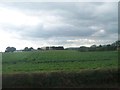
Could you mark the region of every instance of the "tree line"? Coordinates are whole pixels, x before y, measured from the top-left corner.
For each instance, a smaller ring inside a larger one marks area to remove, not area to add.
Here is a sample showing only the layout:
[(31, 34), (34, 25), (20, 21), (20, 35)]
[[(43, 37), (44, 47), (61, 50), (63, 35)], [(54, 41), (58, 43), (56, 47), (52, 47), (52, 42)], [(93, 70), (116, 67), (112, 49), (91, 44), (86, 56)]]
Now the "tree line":
[[(117, 41), (113, 42), (115, 43), (104, 45), (100, 45), (96, 46), (98, 45), (93, 45), (89, 47), (83, 46), (82, 46), (78, 48), (69, 48), (65, 49), (66, 50), (78, 50), (82, 52), (87, 51), (107, 51), (120, 50), (120, 41), (119, 40)], [(22, 50), (16, 50), (16, 48), (14, 47), (7, 47), (5, 51), (5, 52), (9, 52), (20, 51), (34, 51), (35, 50), (33, 47), (27, 48), (29, 47), (26, 47)], [(63, 46), (59, 47), (51, 46), (53, 47), (46, 47), (45, 51), (46, 50), (65, 50), (64, 49), (64, 47)], [(42, 48), (37, 48), (36, 50), (42, 50)]]
[(111, 44), (104, 45), (100, 45), (96, 46), (98, 45), (93, 45), (89, 47), (82, 46), (77, 50), (82, 51), (109, 51), (120, 50), (120, 41), (119, 40)]
[(29, 47), (26, 47), (22, 50), (16, 50), (16, 48), (14, 47), (7, 47), (5, 51), (6, 52), (10, 52), (19, 51), (17, 52), (24, 51), (29, 51), (42, 50), (64, 50), (64, 47), (63, 46), (59, 46), (57, 47), (53, 46), (51, 47), (43, 47), (35, 49), (33, 47), (27, 48)]

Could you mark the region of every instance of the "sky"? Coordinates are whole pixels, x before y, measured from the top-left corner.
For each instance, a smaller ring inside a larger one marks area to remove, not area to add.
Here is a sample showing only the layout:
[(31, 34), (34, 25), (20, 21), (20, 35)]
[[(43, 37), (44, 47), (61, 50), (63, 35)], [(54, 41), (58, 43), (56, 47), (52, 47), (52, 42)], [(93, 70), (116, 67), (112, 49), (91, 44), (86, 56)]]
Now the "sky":
[(16, 47), (17, 50), (22, 49), (26, 47), (32, 47), (36, 49), (36, 48), (46, 46), (58, 46), (71, 47), (90, 46), (96, 44), (96, 45), (113, 43), (114, 41), (118, 40), (118, 3), (116, 2), (1, 2), (0, 5), (0, 51), (5, 51), (6, 47), (10, 46), (11, 47)]

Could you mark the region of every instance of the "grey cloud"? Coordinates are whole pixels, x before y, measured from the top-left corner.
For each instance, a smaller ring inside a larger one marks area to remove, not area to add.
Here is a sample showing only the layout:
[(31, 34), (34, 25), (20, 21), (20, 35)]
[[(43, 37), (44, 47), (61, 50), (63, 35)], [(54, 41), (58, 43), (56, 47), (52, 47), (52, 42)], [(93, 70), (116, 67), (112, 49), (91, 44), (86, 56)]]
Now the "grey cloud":
[[(57, 37), (61, 37), (60, 40), (50, 42), (52, 43), (61, 44), (67, 44), (66, 40), (70, 39), (75, 40), (71, 37), (84, 38), (89, 38), (96, 34), (97, 36), (92, 37), (96, 40), (97, 37), (99, 41), (100, 40), (109, 40), (109, 38), (113, 38), (116, 39), (115, 36), (116, 35), (118, 31), (117, 22), (118, 17), (117, 14), (117, 3), (72, 3), (74, 2), (70, 3), (52, 3), (54, 2), (48, 3), (30, 3), (26, 2), (28, 3), (4, 3), (7, 5), (11, 7), (19, 9), (26, 13), (33, 15), (36, 13), (36, 16), (40, 17), (37, 15), (39, 12), (44, 11), (51, 14), (55, 16), (59, 16), (61, 17), (61, 21), (60, 21), (62, 25), (47, 29), (42, 25), (41, 24), (41, 23), (36, 26), (31, 28), (32, 27), (23, 26), (19, 27), (11, 26), (12, 27), (7, 29), (12, 30), (13, 30), (17, 33), (18, 33), (23, 37), (29, 37), (36, 38), (49, 39)], [(101, 34), (97, 32), (102, 29), (106, 30), (105, 31), (105, 33), (101, 35)], [(94, 30), (89, 28), (90, 26), (94, 26), (99, 27), (98, 29)], [(62, 37), (66, 37), (64, 39), (63, 41)], [(111, 35), (114, 34), (113, 36)]]
[(19, 33), (23, 36), (37, 38), (44, 38), (59, 37), (69, 37), (67, 38), (72, 37), (82, 37), (91, 36), (94, 32), (94, 30), (89, 30), (89, 28), (85, 27), (77, 27), (70, 25), (62, 25), (58, 27), (55, 27), (51, 29), (51, 28), (46, 30), (42, 25), (38, 25), (37, 27), (31, 27), (33, 28), (29, 27), (20, 27), (19, 29), (17, 28), (12, 28), (13, 31), (13, 29), (16, 30), (17, 29)]

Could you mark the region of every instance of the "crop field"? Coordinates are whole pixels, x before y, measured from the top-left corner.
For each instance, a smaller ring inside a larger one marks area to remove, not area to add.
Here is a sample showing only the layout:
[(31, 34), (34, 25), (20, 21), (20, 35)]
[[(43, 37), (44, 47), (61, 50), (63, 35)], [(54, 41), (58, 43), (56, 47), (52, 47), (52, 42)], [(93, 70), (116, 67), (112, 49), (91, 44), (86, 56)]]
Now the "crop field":
[[(118, 52), (116, 51), (108, 51), (82, 52), (71, 50), (49, 50), (47, 51), (41, 51), (25, 52), (2, 53), (2, 63), (3, 83), (3, 87), (29, 87), (71, 87), (69, 86), (76, 87), (85, 87), (85, 84), (89, 83), (91, 87), (91, 82), (97, 83), (97, 81), (100, 83), (110, 84), (112, 85), (117, 84), (117, 80), (118, 56)], [(9, 83), (12, 79), (13, 81), (13, 83)], [(106, 79), (108, 81), (105, 81), (105, 77)], [(63, 81), (65, 82), (67, 83), (63, 83)], [(17, 82), (18, 84), (15, 83)], [(19, 84), (18, 82), (19, 80)]]

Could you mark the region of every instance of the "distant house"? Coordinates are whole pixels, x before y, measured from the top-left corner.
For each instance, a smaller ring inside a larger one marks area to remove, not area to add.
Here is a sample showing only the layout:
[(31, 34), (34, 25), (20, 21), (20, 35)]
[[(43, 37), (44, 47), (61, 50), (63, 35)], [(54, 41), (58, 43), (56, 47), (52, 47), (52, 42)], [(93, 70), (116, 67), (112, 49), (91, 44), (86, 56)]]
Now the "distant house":
[(48, 49), (50, 50), (64, 50), (64, 47), (63, 46), (59, 46), (57, 47), (53, 46)]
[(41, 47), (41, 50), (49, 50), (49, 49), (48, 45), (47, 47)]
[(64, 47), (62, 46), (54, 47), (56, 46), (50, 46), (52, 47), (46, 46), (48, 47), (41, 47), (42, 50), (64, 50)]
[(23, 52), (23, 50), (15, 50), (17, 51), (13, 51), (16, 52)]

